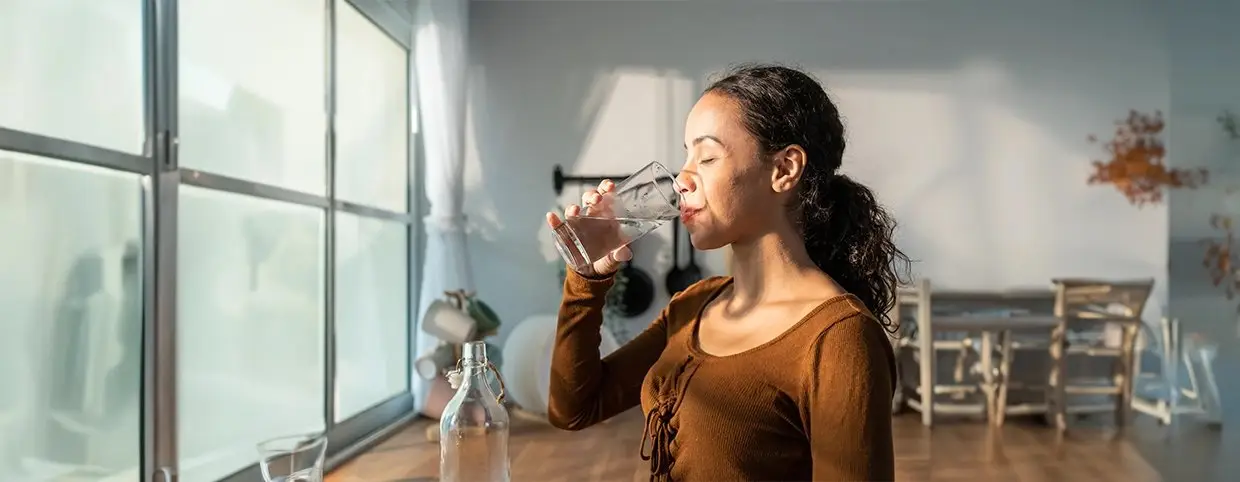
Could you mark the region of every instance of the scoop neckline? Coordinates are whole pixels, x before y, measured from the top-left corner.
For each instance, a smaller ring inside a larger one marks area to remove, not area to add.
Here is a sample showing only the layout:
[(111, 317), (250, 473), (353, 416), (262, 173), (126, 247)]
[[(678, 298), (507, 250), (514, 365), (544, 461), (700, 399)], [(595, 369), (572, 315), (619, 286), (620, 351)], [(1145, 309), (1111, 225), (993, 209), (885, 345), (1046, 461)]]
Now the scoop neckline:
[(771, 339), (761, 344), (736, 353), (725, 355), (710, 354), (700, 347), (699, 334), (702, 315), (709, 304), (722, 294), (724, 290), (733, 283), (733, 278), (729, 277), (720, 286), (716, 287), (704, 301), (697, 307), (687, 342), (689, 352), (700, 358), (721, 360), (741, 357), (762, 350), (779, 342), (788, 336), (826, 308), (838, 302), (855, 297), (852, 293), (845, 293), (829, 297), (810, 310), (795, 323)]

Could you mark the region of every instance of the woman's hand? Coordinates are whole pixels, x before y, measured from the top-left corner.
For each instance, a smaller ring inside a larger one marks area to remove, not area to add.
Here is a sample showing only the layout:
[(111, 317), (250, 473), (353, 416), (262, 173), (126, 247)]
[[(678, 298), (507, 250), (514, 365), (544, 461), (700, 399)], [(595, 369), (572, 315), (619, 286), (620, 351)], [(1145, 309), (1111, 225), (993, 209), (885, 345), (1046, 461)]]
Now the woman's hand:
[[(593, 275), (609, 275), (619, 270), (624, 263), (632, 258), (632, 253), (628, 246), (619, 238), (623, 236), (619, 227), (619, 223), (614, 221), (614, 214), (611, 206), (615, 196), (610, 195), (616, 187), (612, 181), (604, 180), (599, 185), (597, 190), (588, 190), (582, 194), (582, 205), (586, 207), (584, 215), (579, 205), (569, 205), (565, 210), (563, 220), (555, 212), (549, 212), (546, 217), (548, 225), (554, 230), (567, 222), (585, 247), (588, 255), (592, 256), (601, 248), (623, 244), (620, 248), (616, 248), (593, 263)], [(588, 217), (586, 222), (581, 222), (582, 217)]]

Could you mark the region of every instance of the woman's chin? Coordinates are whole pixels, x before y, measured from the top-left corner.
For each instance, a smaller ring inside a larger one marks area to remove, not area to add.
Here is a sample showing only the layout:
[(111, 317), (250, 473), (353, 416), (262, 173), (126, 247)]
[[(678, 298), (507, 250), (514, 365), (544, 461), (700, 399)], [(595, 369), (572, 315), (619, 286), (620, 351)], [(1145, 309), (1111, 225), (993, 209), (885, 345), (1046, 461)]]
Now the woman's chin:
[(726, 244), (720, 240), (718, 236), (712, 236), (708, 231), (702, 230), (690, 230), (690, 243), (695, 250), (700, 251), (707, 251), (719, 248)]

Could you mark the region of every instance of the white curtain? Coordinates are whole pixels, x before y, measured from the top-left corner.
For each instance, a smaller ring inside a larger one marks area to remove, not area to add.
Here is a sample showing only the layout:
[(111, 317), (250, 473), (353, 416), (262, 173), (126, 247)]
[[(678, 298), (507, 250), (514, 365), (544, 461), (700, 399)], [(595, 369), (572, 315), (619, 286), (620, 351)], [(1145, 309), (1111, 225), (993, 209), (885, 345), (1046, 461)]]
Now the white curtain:
[[(462, 209), (464, 193), (464, 155), (467, 73), (467, 48), (468, 0), (419, 0), (413, 27), (414, 43), (414, 61), (424, 149), (425, 173), (423, 179), (426, 195), (430, 203), (430, 214), (425, 220), (426, 243), (421, 280), (420, 305), (417, 312), (414, 357), (430, 353), (439, 341), (421, 330), (422, 317), (430, 303), (443, 297), (444, 291), (457, 289), (472, 290), (473, 284), (466, 250), (465, 221)], [(421, 410), (429, 385), (421, 377), (411, 373), (416, 408)]]

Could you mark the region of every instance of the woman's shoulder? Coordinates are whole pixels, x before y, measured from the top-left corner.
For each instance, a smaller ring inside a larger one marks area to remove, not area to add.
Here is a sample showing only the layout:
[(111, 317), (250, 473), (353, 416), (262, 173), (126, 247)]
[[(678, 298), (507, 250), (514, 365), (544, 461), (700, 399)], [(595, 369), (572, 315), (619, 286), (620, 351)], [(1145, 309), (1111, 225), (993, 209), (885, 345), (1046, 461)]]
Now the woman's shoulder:
[(825, 309), (816, 315), (818, 321), (812, 329), (818, 331), (812, 336), (807, 338), (810, 342), (809, 351), (812, 368), (811, 372), (816, 373), (826, 368), (822, 365), (835, 366), (869, 367), (871, 369), (887, 368), (884, 372), (894, 380), (895, 374), (895, 359), (890, 336), (885, 326), (854, 296), (846, 294), (840, 303), (835, 303), (834, 309)]
[(844, 340), (872, 342), (876, 340), (885, 341), (887, 337), (886, 331), (881, 321), (868, 310), (860, 299), (851, 294), (844, 294), (827, 301), (812, 317), (814, 322), (811, 329), (815, 331), (815, 341), (819, 343)]

